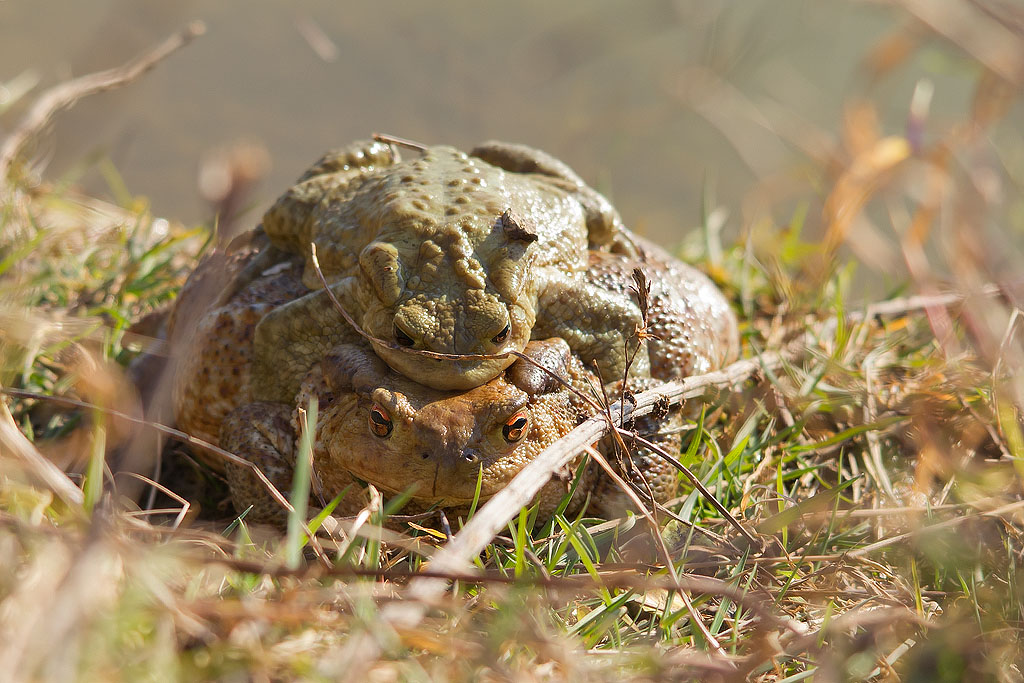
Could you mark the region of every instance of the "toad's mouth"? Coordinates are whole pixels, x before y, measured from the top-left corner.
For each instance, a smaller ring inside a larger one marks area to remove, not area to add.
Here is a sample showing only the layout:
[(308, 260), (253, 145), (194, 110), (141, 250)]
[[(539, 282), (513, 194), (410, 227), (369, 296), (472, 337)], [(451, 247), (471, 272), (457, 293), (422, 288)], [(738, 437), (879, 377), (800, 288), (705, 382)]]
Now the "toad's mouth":
[(479, 496), (476, 495), (476, 478), (462, 486), (452, 487), (451, 480), (447, 481), (443, 470), (437, 468), (428, 475), (397, 482), (394, 476), (389, 477), (377, 472), (354, 469), (348, 470), (355, 478), (391, 495), (408, 495), (412, 501), (422, 504), (442, 506), (469, 505), (476, 499), (481, 503), (488, 500), (505, 486), (489, 484), (485, 480), (481, 482)]
[(406, 353), (407, 349), (397, 351), (387, 347), (377, 347), (378, 355), (395, 371), (431, 388), (443, 390), (468, 390), (481, 385), (495, 378), (516, 359), (511, 353), (498, 354), (490, 356), (484, 355), (457, 356)]

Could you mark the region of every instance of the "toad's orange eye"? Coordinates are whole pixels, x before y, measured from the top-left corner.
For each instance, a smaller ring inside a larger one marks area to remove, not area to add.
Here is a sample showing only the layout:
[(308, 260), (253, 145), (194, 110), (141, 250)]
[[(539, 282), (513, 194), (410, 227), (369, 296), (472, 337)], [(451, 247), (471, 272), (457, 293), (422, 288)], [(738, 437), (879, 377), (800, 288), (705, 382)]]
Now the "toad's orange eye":
[(393, 426), (392, 421), (385, 410), (377, 405), (374, 405), (369, 414), (369, 426), (371, 431), (376, 435), (383, 438), (388, 436), (392, 432)]
[(510, 330), (510, 325), (506, 323), (506, 325), (498, 334), (493, 337), (491, 341), (494, 343), (499, 344), (503, 342), (508, 338)]
[(520, 440), (525, 436), (527, 427), (529, 422), (528, 417), (525, 411), (521, 411), (510, 418), (503, 427), (502, 432), (504, 439), (510, 443), (514, 443)]

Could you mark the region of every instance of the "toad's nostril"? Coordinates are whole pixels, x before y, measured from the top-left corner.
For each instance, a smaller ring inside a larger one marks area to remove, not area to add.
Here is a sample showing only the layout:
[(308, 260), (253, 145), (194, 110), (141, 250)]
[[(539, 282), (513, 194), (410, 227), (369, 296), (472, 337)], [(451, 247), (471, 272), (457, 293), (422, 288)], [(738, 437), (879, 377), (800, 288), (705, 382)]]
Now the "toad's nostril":
[(470, 464), (475, 463), (479, 461), (479, 456), (475, 452), (471, 451), (466, 451), (463, 455), (464, 460)]
[(426, 460), (430, 459), (430, 454), (427, 452), (423, 452), (421, 455), (421, 459)]

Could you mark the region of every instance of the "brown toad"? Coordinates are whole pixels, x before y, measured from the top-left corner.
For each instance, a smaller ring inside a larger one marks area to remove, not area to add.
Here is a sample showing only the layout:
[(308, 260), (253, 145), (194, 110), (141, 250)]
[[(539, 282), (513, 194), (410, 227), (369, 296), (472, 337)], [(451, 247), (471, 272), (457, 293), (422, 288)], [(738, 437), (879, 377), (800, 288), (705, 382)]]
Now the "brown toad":
[[(413, 510), (440, 507), (458, 514), (465, 512), (478, 494), (483, 503), (511, 482), (523, 467), (597, 409), (584, 397), (593, 396), (594, 380), (561, 338), (530, 342), (524, 353), (544, 369), (519, 358), (499, 377), (482, 386), (460, 393), (434, 390), (412, 382), (391, 370), (364, 347), (339, 347), (322, 362), (323, 382), (312, 372), (305, 385), (309, 394), (318, 393), (327, 405), (319, 421), (313, 463), (327, 497), (345, 489), (356, 477), (391, 495), (411, 490)], [(572, 482), (582, 456), (575, 459), (542, 488), (535, 499), (540, 519), (548, 518), (575, 485), (575, 494), (565, 508), (571, 515), (589, 495), (589, 512), (610, 518), (623, 510), (625, 496), (592, 464), (581, 473), (581, 481)], [(634, 453), (633, 482), (640, 491), (649, 489), (657, 502), (664, 502), (676, 494), (677, 474), (667, 462), (638, 447)], [(671, 452), (678, 451), (678, 412), (659, 420), (643, 419), (638, 428)], [(619, 382), (608, 386), (609, 398), (617, 399)], [(602, 444), (602, 451), (611, 452), (611, 442)]]
[[(466, 392), (440, 391), (417, 384), (388, 368), (366, 345), (340, 345), (315, 366), (304, 381), (294, 409), (280, 403), (258, 402), (244, 406), (227, 416), (221, 430), (221, 445), (254, 461), (282, 492), (291, 490), (300, 409), (316, 396), (319, 407), (313, 454), (315, 492), (323, 502), (344, 493), (337, 512), (353, 515), (368, 502), (360, 483), (370, 483), (387, 495), (411, 494), (405, 512), (420, 512), (437, 506), (457, 515), (466, 513), (477, 495), (481, 504), (502, 489), (526, 464), (594, 411), (594, 406), (579, 394), (590, 395), (593, 380), (560, 338), (529, 343), (524, 353), (546, 370), (519, 359), (496, 379)], [(542, 488), (534, 500), (540, 519), (549, 518), (570, 491), (575, 492), (564, 508), (571, 515), (589, 498), (589, 512), (611, 518), (628, 506), (625, 495), (592, 464), (580, 472), (581, 455)], [(268, 494), (263, 484), (246, 468), (228, 464), (227, 475), (236, 508), (258, 521), (280, 521), (283, 510)], [(632, 476), (619, 471), (642, 492), (649, 490), (659, 503), (668, 500), (676, 492), (677, 476), (671, 465), (641, 447), (633, 454)], [(671, 451), (678, 450), (678, 432), (660, 435), (654, 431), (678, 424), (678, 412), (668, 419), (644, 420), (639, 427), (648, 437)], [(565, 385), (551, 378), (551, 373), (563, 379)]]
[(512, 357), (451, 360), (404, 353), (398, 346), (449, 354), (499, 354), (511, 350), (521, 351), (529, 340), (563, 335), (585, 363), (597, 359), (608, 376), (618, 376), (624, 366), (623, 341), (639, 320), (631, 300), (604, 292), (586, 279), (588, 248), (635, 254), (631, 239), (614, 208), (562, 162), (529, 147), (496, 142), (485, 143), (468, 154), (446, 146), (425, 147), (417, 158), (401, 161), (392, 145), (373, 141), (354, 144), (323, 156), (266, 214), (262, 225), (274, 246), (303, 257), (303, 282), (312, 292), (267, 316), (255, 330), (256, 395), (265, 400), (289, 401), (309, 366), (340, 340), (358, 340), (322, 291), (309, 257), (310, 243), (315, 244), (322, 270), (338, 298), (360, 327), (382, 343), (374, 342), (375, 351), (392, 367), (413, 380), (440, 389), (469, 389), (493, 378), (512, 362)]
[[(387, 367), (367, 345), (337, 345), (305, 378), (294, 409), (282, 403), (258, 402), (243, 407), (226, 417), (221, 432), (222, 446), (251, 458), (284, 491), (290, 490), (300, 409), (315, 395), (319, 405), (313, 460), (315, 490), (325, 502), (341, 492), (346, 493), (337, 511), (354, 515), (367, 501), (359, 482), (373, 484), (387, 496), (408, 492), (412, 496), (404, 511), (417, 512), (437, 506), (458, 514), (469, 509), (480, 483), (479, 499), (484, 502), (507, 484), (538, 453), (574, 428), (581, 417), (593, 411), (586, 401), (533, 366), (519, 359), (496, 379), (464, 392), (435, 390), (413, 382)], [(240, 511), (250, 508), (253, 519), (271, 521), (282, 518), (281, 508), (268, 496), (262, 483), (245, 468), (229, 465), (227, 474), (236, 508)], [(590, 392), (589, 377), (561, 339), (528, 343), (526, 354), (579, 390)], [(539, 515), (548, 517), (567, 493), (577, 460), (538, 493)], [(595, 472), (587, 469), (570, 509), (574, 509), (591, 489)]]

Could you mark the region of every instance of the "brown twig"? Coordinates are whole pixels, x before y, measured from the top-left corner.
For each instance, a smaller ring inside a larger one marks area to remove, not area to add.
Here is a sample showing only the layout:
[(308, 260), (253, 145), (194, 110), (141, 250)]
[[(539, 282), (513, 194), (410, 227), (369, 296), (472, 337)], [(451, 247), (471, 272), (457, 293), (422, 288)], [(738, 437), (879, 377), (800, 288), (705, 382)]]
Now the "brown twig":
[(976, 513), (953, 518), (931, 525), (922, 527), (909, 532), (890, 537), (848, 552), (846, 556), (853, 558), (861, 558), (877, 550), (887, 547), (942, 529), (953, 527), (970, 520), (985, 517), (1000, 517), (1008, 513), (1024, 508), (1024, 501), (1017, 501), (989, 511), (980, 511)]
[(147, 515), (165, 513), (172, 513), (176, 515), (175, 519), (171, 526), (172, 531), (178, 529), (188, 513), (191, 507), (191, 503), (181, 496), (159, 482), (136, 472), (125, 471), (119, 473), (139, 480), (150, 486), (154, 491), (158, 491), (180, 503), (181, 507), (177, 509), (165, 509), (163, 510), (153, 509), (151, 504), (146, 510), (139, 511), (139, 515)]
[[(361, 566), (352, 564), (336, 565), (329, 569), (304, 567), (290, 568), (224, 554), (215, 556), (197, 556), (194, 561), (222, 564), (234, 570), (278, 578), (351, 577), (372, 578), (384, 581), (399, 582), (420, 578), (446, 579), (470, 585), (485, 585), (489, 584), (534, 586), (555, 590), (577, 591), (582, 589), (609, 588), (629, 589), (640, 593), (653, 590), (686, 590), (697, 594), (721, 595), (748, 607), (760, 606), (751, 598), (762, 597), (774, 602), (775, 598), (761, 589), (744, 589), (718, 578), (688, 574), (680, 575), (674, 580), (669, 577), (648, 574), (659, 567), (645, 564), (618, 564), (604, 563), (596, 573), (551, 574), (545, 571), (533, 576), (515, 576), (495, 570), (455, 572), (438, 572), (427, 563), (421, 570)], [(787, 590), (786, 595), (816, 596), (837, 596), (861, 599), (876, 595), (860, 589), (836, 587), (832, 588), (804, 588)], [(796, 566), (788, 557), (759, 557), (745, 560), (751, 564)], [(689, 569), (720, 568), (727, 565), (723, 562), (686, 563)], [(921, 595), (940, 599), (950, 594), (946, 591), (922, 589)], [(840, 562), (844, 556), (836, 553), (818, 561)], [(784, 625), (772, 612), (763, 612), (766, 620)], [(7, 521), (0, 516), (0, 523)]]
[(659, 532), (657, 521), (632, 489), (628, 483), (624, 481), (599, 451), (588, 445), (583, 449), (627, 495), (637, 509), (650, 525), (658, 549), (661, 554), (667, 570), (669, 579), (673, 582), (673, 587), (677, 590), (693, 622), (706, 640), (719, 655), (727, 654), (719, 642), (704, 623), (678, 578), (673, 560), (663, 537)]
[[(430, 564), (417, 571), (378, 567), (366, 567), (354, 565), (338, 565), (329, 569), (289, 568), (282, 566), (269, 567), (262, 562), (224, 555), (212, 557), (198, 556), (195, 561), (221, 564), (239, 571), (282, 578), (293, 577), (303, 579), (315, 576), (375, 578), (386, 581), (404, 581), (427, 577), (452, 580), (470, 584), (533, 585), (549, 589), (573, 591), (603, 587), (635, 590), (639, 592), (654, 590), (683, 590), (698, 594), (723, 596), (750, 610), (769, 625), (802, 635), (802, 631), (766, 607), (774, 599), (764, 590), (744, 589), (724, 580), (712, 577), (685, 575), (671, 580), (666, 577), (643, 575), (641, 566), (632, 566), (611, 571), (599, 571), (596, 579), (589, 573), (561, 575), (512, 576), (495, 571), (454, 573), (437, 571)], [(841, 594), (851, 589), (837, 589), (833, 594)], [(825, 596), (829, 591), (819, 591)]]
[(427, 149), (427, 145), (404, 138), (384, 133), (373, 133), (371, 136), (373, 140), (393, 145), (401, 146), (421, 152), (423, 152)]
[(82, 76), (59, 84), (49, 89), (37, 99), (27, 114), (0, 147), (0, 184), (7, 182), (9, 172), (12, 164), (19, 157), (30, 140), (39, 135), (57, 112), (70, 107), (82, 98), (119, 87), (136, 80), (174, 52), (183, 47), (205, 32), (205, 25), (200, 21), (193, 21), (149, 51), (118, 67)]
[(657, 453), (679, 471), (684, 474), (691, 483), (731, 525), (739, 531), (753, 547), (758, 547), (758, 541), (703, 484), (697, 476), (676, 458), (656, 444), (640, 436), (623, 430), (618, 431), (630, 436), (641, 444)]

